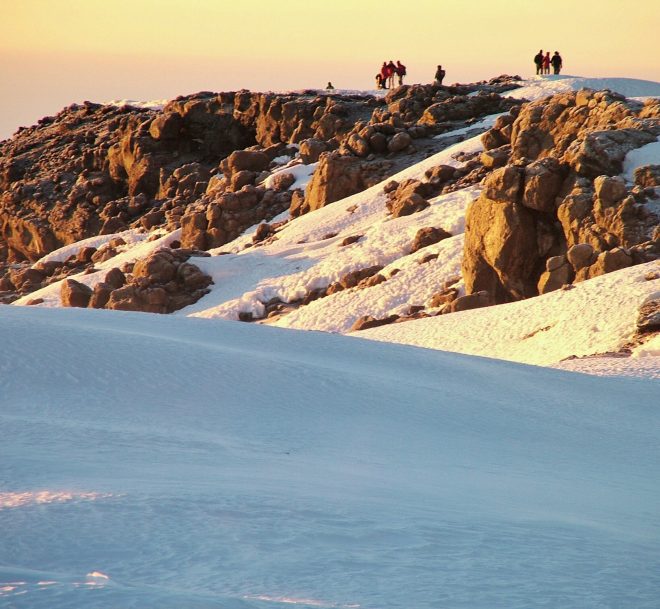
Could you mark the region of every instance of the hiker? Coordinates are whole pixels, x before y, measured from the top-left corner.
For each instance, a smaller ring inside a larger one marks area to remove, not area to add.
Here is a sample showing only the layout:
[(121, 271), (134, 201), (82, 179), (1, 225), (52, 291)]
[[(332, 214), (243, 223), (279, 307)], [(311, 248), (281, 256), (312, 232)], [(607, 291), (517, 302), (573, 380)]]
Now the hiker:
[(543, 74), (548, 74), (549, 76), (550, 70), (550, 63), (551, 61), (550, 56), (550, 52), (548, 51), (544, 57), (543, 60)]
[(442, 83), (446, 72), (443, 70), (441, 65), (438, 65), (437, 68), (435, 75), (435, 83), (433, 83), (437, 86), (442, 86)]
[(543, 73), (542, 71), (543, 67), (543, 60), (544, 56), (542, 50), (540, 50), (534, 57), (534, 63), (536, 67), (536, 75), (539, 75)]
[(387, 89), (387, 83), (389, 75), (389, 70), (387, 62), (384, 61), (381, 67), (380, 74), (383, 89)]
[(400, 87), (403, 83), (403, 78), (406, 74), (406, 66), (401, 63), (398, 59), (397, 62), (395, 69), (396, 73), (398, 77), (398, 84)]
[(330, 91), (334, 91), (335, 89), (335, 88), (330, 81), (327, 83), (326, 90)]
[(396, 73), (396, 65), (391, 59), (390, 61), (387, 65), (388, 73), (388, 81), (389, 87), (390, 89), (394, 87), (394, 77)]
[(563, 67), (563, 63), (562, 59), (560, 55), (556, 50), (551, 60), (551, 63), (553, 67), (554, 74), (557, 75), (559, 74), (562, 67)]

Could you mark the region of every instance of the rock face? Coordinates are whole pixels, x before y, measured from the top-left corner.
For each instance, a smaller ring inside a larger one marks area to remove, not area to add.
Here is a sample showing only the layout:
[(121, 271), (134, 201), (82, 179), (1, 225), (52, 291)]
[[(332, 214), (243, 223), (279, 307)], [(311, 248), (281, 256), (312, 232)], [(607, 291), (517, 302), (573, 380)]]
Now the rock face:
[[(630, 191), (623, 180), (615, 175), (622, 171), (622, 163), (628, 151), (654, 141), (660, 134), (660, 102), (652, 99), (643, 106), (612, 93), (584, 91), (564, 94), (526, 105), (518, 112), (501, 117), (482, 139), (486, 148), (511, 147), (510, 164), (491, 172), (478, 199), (467, 212), (463, 270), (468, 295), (485, 290), (498, 302), (521, 299), (557, 289), (566, 284), (660, 257), (659, 218), (647, 204), (645, 190)], [(652, 168), (637, 173), (640, 184), (654, 183)]]
[[(167, 221), (173, 229), (188, 205), (205, 194), (213, 172), (225, 171), (235, 182), (223, 186), (236, 190), (254, 182), (258, 172), (266, 168), (283, 145), (319, 137), (325, 149), (335, 137), (334, 147), (358, 120), (368, 120), (371, 113), (370, 98), (299, 95), (279, 95), (239, 92), (218, 94), (202, 93), (176, 99), (160, 111), (92, 104), (72, 105), (55, 116), (42, 119), (38, 125), (21, 131), (12, 139), (0, 144), (0, 239), (6, 247), (0, 249), (0, 255), (10, 261), (35, 260), (56, 248), (98, 234), (119, 231), (146, 216), (142, 224), (147, 229)], [(242, 150), (253, 145), (260, 145), (265, 151)]]
[(315, 210), (363, 190), (380, 182), (388, 176), (391, 163), (382, 160), (370, 161), (364, 161), (353, 155), (342, 155), (337, 152), (321, 153), (318, 167), (306, 189), (304, 203), (298, 213), (300, 214)]

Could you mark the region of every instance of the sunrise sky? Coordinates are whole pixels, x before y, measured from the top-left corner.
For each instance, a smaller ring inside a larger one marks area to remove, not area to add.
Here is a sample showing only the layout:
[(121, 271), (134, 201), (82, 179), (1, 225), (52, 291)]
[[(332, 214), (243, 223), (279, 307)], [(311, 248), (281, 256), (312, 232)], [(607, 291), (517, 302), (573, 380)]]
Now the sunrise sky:
[(408, 66), (408, 82), (430, 82), (436, 65), (441, 62), (447, 71), (446, 82), (481, 80), (503, 73), (526, 75), (533, 73), (532, 56), (541, 48), (562, 53), (567, 74), (586, 76), (616, 76), (660, 80), (660, 3), (656, 0), (545, 0), (301, 0), (9, 0), (0, 0), (0, 139), (9, 136), (20, 125), (31, 124), (73, 102), (118, 99), (161, 99), (202, 90), (278, 90), (325, 86), (330, 79), (337, 88), (373, 89), (373, 77), (383, 60), (399, 59)]

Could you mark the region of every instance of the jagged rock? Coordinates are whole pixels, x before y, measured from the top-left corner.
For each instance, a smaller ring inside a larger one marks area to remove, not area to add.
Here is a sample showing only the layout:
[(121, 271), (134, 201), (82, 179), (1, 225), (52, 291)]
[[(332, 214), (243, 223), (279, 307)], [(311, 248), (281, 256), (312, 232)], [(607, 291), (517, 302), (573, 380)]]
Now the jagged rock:
[(439, 227), (425, 227), (418, 230), (413, 241), (411, 249), (411, 254), (430, 245), (434, 244), (453, 235), (450, 233)]
[(656, 332), (660, 331), (660, 299), (652, 298), (652, 299), (644, 303), (639, 310), (636, 322), (636, 326), (639, 332), (645, 333), (650, 332)]
[(105, 276), (104, 283), (110, 287), (110, 288), (115, 289), (122, 287), (126, 281), (126, 277), (120, 269), (115, 267), (110, 270)]
[(516, 202), (522, 187), (523, 179), (523, 172), (520, 168), (512, 166), (508, 166), (493, 171), (488, 177), (484, 185), (484, 194), (486, 198), (493, 201)]
[(636, 129), (624, 129), (620, 129), (588, 133), (583, 140), (577, 140), (569, 146), (565, 153), (564, 158), (574, 167), (578, 174), (587, 176), (592, 178), (602, 174), (611, 175), (620, 173), (623, 168), (623, 161), (627, 153), (632, 150), (653, 142), (656, 138), (654, 134)]
[(172, 254), (165, 250), (160, 250), (146, 258), (137, 261), (134, 266), (132, 275), (136, 278), (148, 278), (153, 282), (165, 284), (174, 279), (178, 265), (176, 260)]
[(240, 190), (244, 186), (254, 184), (257, 176), (257, 174), (255, 171), (245, 170), (241, 170), (231, 174), (230, 183), (230, 187), (232, 191), (236, 191)]
[(308, 164), (317, 162), (321, 153), (327, 151), (328, 147), (325, 142), (314, 138), (312, 138), (301, 141), (299, 151), (303, 163)]
[(307, 211), (305, 207), (305, 198), (304, 193), (300, 190), (295, 190), (292, 194), (291, 201), (289, 209), (289, 213), (292, 218), (296, 218), (303, 214)]
[(140, 220), (141, 225), (147, 230), (149, 230), (154, 227), (160, 225), (164, 222), (166, 218), (164, 212), (157, 209), (153, 209), (142, 217)]
[(575, 245), (568, 249), (566, 256), (570, 263), (576, 271), (589, 266), (594, 262), (595, 257), (594, 248), (589, 244), (585, 243), (581, 243)]
[(634, 170), (634, 183), (644, 188), (654, 188), (660, 186), (660, 165), (650, 165), (639, 167)]
[(574, 277), (574, 272), (572, 267), (568, 264), (566, 256), (561, 255), (549, 258), (546, 262), (546, 270), (540, 277), (538, 285), (538, 290), (539, 294), (544, 294), (559, 289), (563, 286), (570, 283)]
[[(482, 196), (468, 209), (463, 269), (468, 294), (481, 289), (487, 289), (498, 303), (555, 289), (572, 280), (578, 281), (654, 257), (651, 235), (659, 220), (653, 209), (643, 205), (646, 193), (638, 190), (629, 195), (622, 179), (609, 176), (620, 173), (625, 153), (655, 139), (660, 132), (657, 112), (644, 109), (612, 92), (584, 92), (562, 94), (525, 105), (513, 122), (507, 117), (489, 134), (491, 145), (510, 138), (512, 154), (508, 165), (491, 173), (485, 180)], [(569, 264), (559, 264), (557, 256), (568, 251)], [(617, 249), (618, 245), (628, 248), (628, 253)], [(544, 271), (544, 260), (551, 264)]]
[(594, 187), (596, 196), (602, 207), (611, 207), (623, 200), (627, 193), (625, 182), (621, 177), (598, 176), (594, 181)]
[(335, 152), (321, 154), (319, 164), (306, 189), (304, 207), (305, 211), (312, 211), (361, 191), (381, 181), (387, 176), (391, 163), (384, 161), (369, 162), (350, 155), (341, 155)]
[(456, 168), (449, 165), (437, 165), (425, 171), (425, 175), (429, 183), (436, 186), (441, 186), (456, 176)]
[(46, 279), (46, 275), (43, 271), (30, 267), (25, 268), (9, 270), (9, 280), (13, 287), (22, 292), (27, 292), (32, 291), (41, 287), (42, 283)]
[(502, 133), (500, 130), (492, 129), (483, 134), (481, 137), (481, 141), (485, 151), (489, 151), (494, 149), (498, 149), (508, 144), (508, 140)]
[(388, 145), (388, 150), (393, 153), (401, 152), (407, 149), (412, 143), (412, 139), (407, 132), (401, 132), (396, 134), (389, 140)]
[(278, 173), (273, 179), (272, 187), (275, 191), (279, 192), (287, 190), (295, 183), (296, 179), (293, 173)]
[(526, 166), (524, 170), (524, 188), (522, 200), (522, 204), (529, 208), (548, 213), (554, 213), (556, 208), (555, 202), (563, 182), (565, 174), (557, 160), (551, 157), (547, 157), (541, 160), (536, 161)]
[(393, 323), (400, 317), (397, 315), (391, 315), (382, 319), (377, 319), (370, 315), (366, 315), (357, 319), (353, 324), (349, 332), (355, 332)]
[(383, 267), (379, 265), (375, 265), (373, 266), (356, 270), (348, 273), (341, 278), (338, 283), (342, 286), (343, 289), (348, 289), (357, 286), (362, 281), (375, 275), (381, 271)]
[(489, 306), (492, 304), (490, 296), (488, 292), (484, 290), (471, 294), (462, 296), (450, 302), (449, 308), (450, 312), (459, 312)]
[(94, 288), (88, 304), (89, 307), (98, 309), (103, 308), (107, 305), (112, 291), (117, 288), (110, 285), (104, 282), (100, 282), (94, 286)]
[(357, 287), (362, 289), (372, 287), (384, 282), (388, 280), (383, 274), (378, 273), (376, 274), (361, 280), (358, 284)]
[(595, 263), (589, 267), (589, 277), (591, 278), (631, 266), (633, 262), (632, 257), (622, 248), (617, 247), (611, 250), (603, 252), (599, 255)]
[[(464, 254), (462, 269), (468, 295), (485, 289), (498, 302), (506, 302), (536, 295), (540, 261), (538, 249), (536, 225), (531, 211), (517, 203), (491, 199), (486, 195), (490, 190), (501, 197), (501, 193), (518, 193), (520, 177), (516, 171), (513, 180), (515, 187), (486, 188), (483, 194), (467, 209)], [(497, 184), (509, 184), (512, 180), (503, 175), (494, 177)]]
[(355, 154), (359, 157), (364, 157), (368, 156), (371, 151), (368, 142), (362, 137), (356, 133), (352, 133), (349, 137), (347, 141), (347, 147)]
[[(420, 125), (436, 125), (443, 122), (473, 118), (504, 112), (515, 106), (520, 105), (522, 101), (502, 97), (496, 93), (486, 93), (482, 91), (475, 96), (459, 95), (451, 96), (444, 100), (427, 107), (419, 120)], [(499, 146), (507, 142), (502, 142)]]
[(342, 246), (347, 246), (357, 242), (361, 239), (363, 235), (352, 235), (343, 239), (340, 244)]
[(72, 279), (65, 279), (61, 284), (60, 295), (62, 306), (67, 307), (77, 307), (84, 308), (88, 306), (93, 290), (86, 285)]
[(442, 307), (446, 305), (451, 303), (458, 298), (459, 290), (456, 288), (450, 287), (446, 287), (441, 291), (433, 295), (429, 303), (429, 307), (433, 308)]
[(415, 193), (389, 201), (387, 205), (388, 209), (394, 218), (396, 218), (413, 214), (429, 207), (429, 202), (419, 194)]
[(93, 305), (115, 310), (139, 311), (157, 313), (169, 313), (195, 302), (208, 291), (206, 289), (213, 281), (206, 275), (196, 266), (187, 262), (190, 256), (189, 251), (162, 249), (153, 253), (145, 259), (138, 260), (133, 267), (133, 276), (131, 280), (120, 287), (115, 287), (121, 278), (115, 273), (113, 277), (106, 274), (106, 280), (92, 301)]
[(261, 223), (257, 228), (253, 236), (253, 242), (255, 243), (260, 242), (268, 238), (274, 234), (274, 232), (270, 224), (266, 223)]
[(170, 140), (177, 139), (183, 126), (183, 120), (180, 114), (176, 112), (166, 112), (154, 118), (149, 128), (149, 133), (154, 140)]
[(202, 205), (196, 205), (187, 209), (181, 220), (181, 242), (183, 247), (202, 250), (219, 247), (232, 240), (249, 227), (264, 220), (268, 220), (290, 207), (293, 194), (289, 191), (277, 192), (247, 185), (237, 192), (227, 192), (209, 199), (202, 199)]
[(491, 149), (487, 149), (480, 155), (480, 159), (483, 165), (488, 168), (497, 168), (506, 165), (511, 153), (510, 145), (503, 145), (499, 147)]

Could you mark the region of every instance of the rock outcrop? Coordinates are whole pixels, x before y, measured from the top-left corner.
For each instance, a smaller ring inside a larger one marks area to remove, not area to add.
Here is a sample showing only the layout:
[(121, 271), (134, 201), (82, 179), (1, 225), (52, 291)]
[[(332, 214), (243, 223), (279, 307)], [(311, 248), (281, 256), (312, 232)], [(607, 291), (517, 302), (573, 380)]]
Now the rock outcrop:
[(654, 141), (660, 134), (660, 101), (652, 100), (643, 105), (607, 91), (599, 92), (583, 90), (532, 103), (498, 119), (493, 128), (481, 138), (487, 151), (510, 146), (509, 164), (492, 172), (485, 181), (483, 193), (467, 212), (463, 272), (468, 294), (486, 291), (498, 302), (522, 299), (556, 289), (570, 283), (660, 257), (660, 220), (652, 208), (646, 205), (647, 197), (656, 195), (645, 185), (654, 183), (652, 167), (637, 173), (638, 187), (629, 187), (619, 176), (625, 156), (629, 151)]
[(107, 272), (103, 281), (96, 284), (93, 289), (84, 284), (72, 279), (65, 279), (61, 285), (61, 297), (62, 307), (84, 307), (157, 313), (170, 313), (194, 303), (207, 293), (212, 280), (197, 267), (189, 262), (191, 255), (200, 253), (187, 250), (173, 250), (165, 247), (134, 263), (130, 272), (114, 268)]

